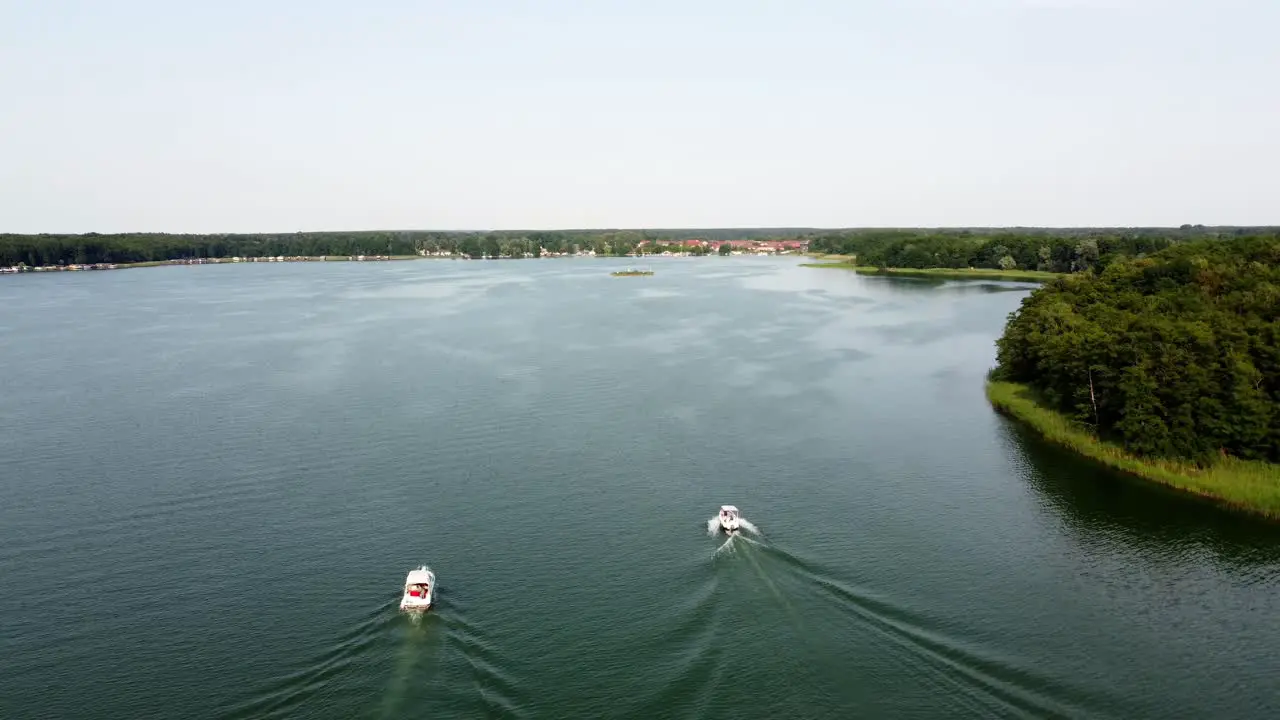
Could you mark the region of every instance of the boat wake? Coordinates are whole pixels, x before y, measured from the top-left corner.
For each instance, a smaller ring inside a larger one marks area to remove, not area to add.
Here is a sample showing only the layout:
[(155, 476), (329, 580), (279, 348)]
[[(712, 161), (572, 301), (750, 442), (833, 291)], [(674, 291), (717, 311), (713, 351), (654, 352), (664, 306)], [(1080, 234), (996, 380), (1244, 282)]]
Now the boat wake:
[(401, 613), (407, 626), (391, 681), (382, 699), (382, 717), (405, 717), (426, 698), (443, 698), (453, 703), (471, 706), (467, 716), (488, 717), (522, 717), (527, 696), (516, 677), (505, 670), (511, 665), (503, 656), (500, 647), (485, 630), (468, 620), (464, 607), (442, 598), (436, 612), (427, 613)]
[(766, 547), (766, 543), (739, 532), (729, 534), (725, 541), (714, 551), (713, 556), (727, 555), (736, 554), (739, 548), (754, 547), (762, 548)]
[(800, 608), (814, 598), (836, 609), (850, 628), (856, 628), (886, 660), (898, 666), (903, 673), (954, 698), (958, 708), (983, 717), (1013, 715), (1038, 717), (1057, 716), (1106, 715), (1104, 699), (1091, 697), (1059, 679), (1038, 673), (1031, 661), (990, 648), (960, 631), (964, 626), (928, 615), (841, 577), (837, 571), (768, 542), (736, 534), (716, 551), (737, 556), (730, 565), (750, 565), (765, 588), (772, 594), (801, 637), (813, 637), (813, 630)]
[(386, 612), (395, 606), (395, 601), (391, 600), (373, 608), (355, 622), (349, 631), (339, 635), (334, 643), (314, 656), (305, 660), (284, 675), (268, 680), (266, 684), (256, 689), (253, 696), (220, 712), (219, 717), (229, 720), (288, 717), (304, 714), (324, 695), (325, 689), (361, 663), (368, 654), (375, 651), (379, 643), (392, 624)]
[(714, 551), (713, 556), (719, 556), (723, 553), (733, 553), (735, 550), (734, 540), (739, 536), (736, 534), (732, 534)]

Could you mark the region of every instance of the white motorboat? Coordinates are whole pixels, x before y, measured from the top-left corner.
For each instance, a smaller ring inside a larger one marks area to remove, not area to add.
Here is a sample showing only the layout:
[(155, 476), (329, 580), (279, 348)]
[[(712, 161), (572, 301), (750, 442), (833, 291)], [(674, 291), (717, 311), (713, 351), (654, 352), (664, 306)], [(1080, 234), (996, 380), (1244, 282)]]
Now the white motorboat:
[(436, 589), (435, 585), (436, 581), (434, 573), (424, 565), (410, 571), (407, 576), (400, 606), (401, 610), (425, 610), (431, 607)]
[(739, 511), (735, 506), (729, 505), (725, 505), (721, 507), (718, 517), (721, 529), (727, 532), (734, 532), (739, 530), (740, 526)]

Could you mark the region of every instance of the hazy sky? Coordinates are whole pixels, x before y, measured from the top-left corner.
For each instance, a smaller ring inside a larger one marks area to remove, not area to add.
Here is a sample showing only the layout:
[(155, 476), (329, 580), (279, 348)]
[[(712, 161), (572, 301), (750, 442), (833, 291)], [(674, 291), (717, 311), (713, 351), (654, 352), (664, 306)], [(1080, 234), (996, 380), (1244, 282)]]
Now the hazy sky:
[(556, 0), (354, 1), (0, 0), (0, 232), (229, 231), (414, 228), (443, 229), (625, 227), (1280, 224), (1280, 3), (1134, 0), (793, 0), (784, 3), (743, 0)]

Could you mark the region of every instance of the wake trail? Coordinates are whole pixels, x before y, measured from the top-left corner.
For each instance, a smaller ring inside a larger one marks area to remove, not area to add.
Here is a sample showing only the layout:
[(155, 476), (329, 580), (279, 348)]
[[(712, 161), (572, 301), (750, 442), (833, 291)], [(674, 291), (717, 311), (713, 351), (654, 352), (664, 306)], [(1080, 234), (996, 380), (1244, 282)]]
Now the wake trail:
[(377, 607), (356, 622), (350, 629), (339, 636), (334, 644), (291, 671), (268, 682), (251, 697), (220, 713), (222, 718), (255, 718), (274, 717), (296, 713), (303, 706), (313, 701), (322, 688), (344, 673), (365, 654), (375, 646), (378, 638), (388, 625), (384, 612), (394, 605), (389, 601)]
[(381, 717), (390, 717), (398, 715), (397, 711), (405, 697), (409, 678), (414, 668), (421, 657), (425, 639), (425, 633), (438, 624), (436, 620), (437, 616), (433, 611), (429, 617), (426, 613), (406, 613), (406, 619), (410, 626), (407, 636), (401, 644), (391, 682), (383, 699)]
[[(731, 555), (741, 555), (751, 567), (755, 575), (782, 609), (794, 633), (793, 638), (802, 644), (809, 635), (803, 616), (797, 609), (788, 593), (781, 589), (770, 575), (761, 559), (770, 558), (772, 553), (777, 551), (768, 543), (751, 537), (744, 533), (733, 533), (715, 552), (714, 556)], [(810, 663), (800, 663), (798, 667), (816, 686), (821, 683), (821, 678)], [(758, 530), (753, 524), (750, 529), (758, 534)]]
[(459, 613), (447, 618), (446, 643), (466, 665), (460, 683), (469, 680), (472, 688), (471, 702), (478, 701), (480, 706), (477, 710), (486, 716), (523, 717), (526, 713), (518, 700), (526, 694), (521, 691), (518, 680), (507, 673), (501, 651), (488, 640), (482, 626), (473, 625), (463, 614)]
[(1038, 673), (1027, 662), (993, 653), (901, 604), (875, 595), (864, 588), (849, 586), (832, 574), (819, 574), (810, 567), (800, 569), (816, 589), (883, 642), (888, 656), (907, 672), (943, 692), (950, 692), (958, 702), (980, 716), (1003, 715), (1072, 717), (1080, 714), (1106, 716), (1106, 703), (1082, 694), (1068, 684)]
[[(781, 591), (759, 560), (754, 550), (758, 548), (765, 551), (770, 548), (767, 544), (741, 533), (733, 533), (728, 538), (713, 554), (714, 558), (724, 555), (737, 555), (739, 545), (745, 551), (740, 554), (746, 558), (758, 578), (770, 593), (791, 617), (798, 628), (803, 628), (803, 622), (790, 600), (785, 592)], [(746, 525), (746, 522), (740, 519), (741, 524)]]
[[(918, 675), (921, 662), (930, 667), (929, 658), (923, 657), (916, 634), (903, 627), (903, 621), (894, 617), (904, 610), (886, 602), (873, 599), (864, 593), (847, 588), (830, 573), (782, 549), (762, 543), (754, 543), (764, 552), (781, 560), (783, 567), (830, 599), (840, 601), (841, 610), (849, 611), (879, 637), (890, 643), (889, 657), (907, 672)], [(946, 674), (926, 673), (922, 680), (938, 691), (958, 693), (957, 701), (967, 709), (980, 715), (993, 710), (980, 698), (975, 698), (971, 688), (959, 684), (956, 678)], [(803, 629), (803, 621), (794, 613), (790, 613), (798, 628)], [(909, 619), (905, 621), (908, 628), (915, 626)]]

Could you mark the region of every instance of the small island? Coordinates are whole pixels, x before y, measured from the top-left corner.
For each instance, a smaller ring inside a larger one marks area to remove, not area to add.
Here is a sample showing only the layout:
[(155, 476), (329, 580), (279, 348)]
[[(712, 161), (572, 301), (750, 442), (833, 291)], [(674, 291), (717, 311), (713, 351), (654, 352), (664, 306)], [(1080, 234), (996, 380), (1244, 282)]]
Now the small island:
[(611, 272), (611, 275), (617, 277), (653, 275), (655, 273), (651, 270), (627, 269), (625, 270)]

